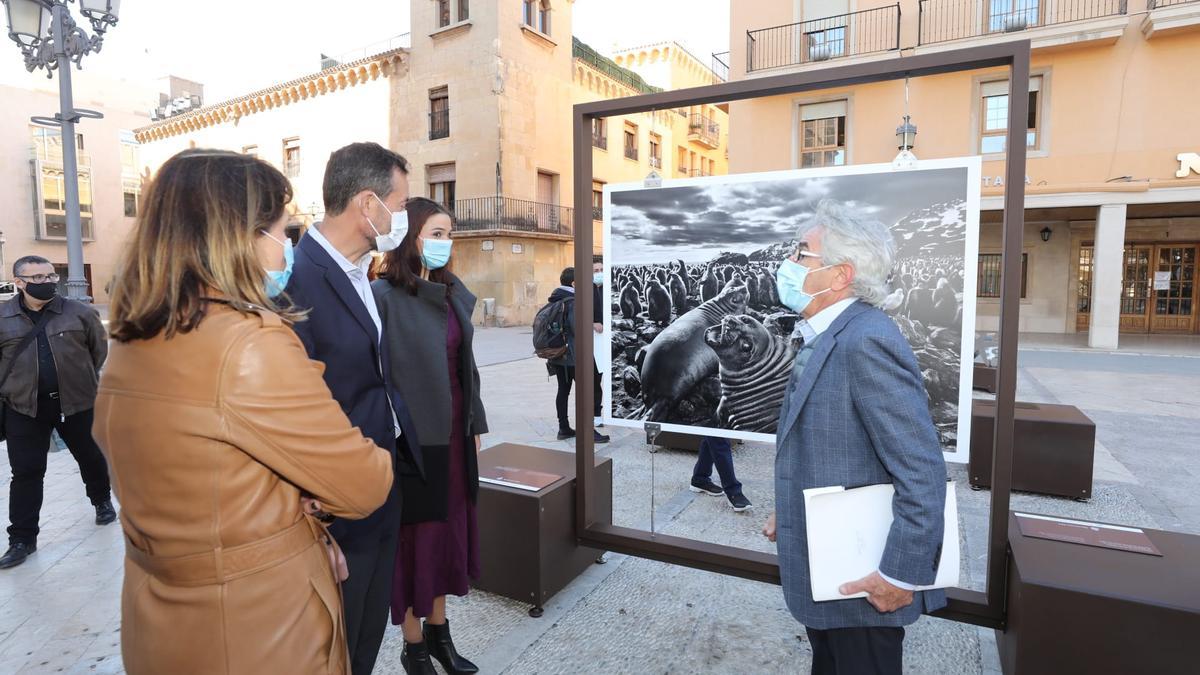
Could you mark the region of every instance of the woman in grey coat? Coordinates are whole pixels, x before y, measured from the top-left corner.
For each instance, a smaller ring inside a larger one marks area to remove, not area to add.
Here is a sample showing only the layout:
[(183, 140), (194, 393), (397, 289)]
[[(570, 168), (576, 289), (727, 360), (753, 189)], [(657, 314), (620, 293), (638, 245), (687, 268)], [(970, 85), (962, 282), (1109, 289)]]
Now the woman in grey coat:
[(434, 673), (431, 658), (437, 659), (448, 673), (474, 673), (479, 669), (457, 653), (451, 640), (445, 608), (445, 595), (466, 595), (470, 580), (479, 578), (479, 550), (475, 507), (478, 490), (477, 452), (487, 425), (479, 390), (480, 380), (472, 349), (472, 315), (477, 299), (449, 269), (453, 216), (441, 205), (426, 198), (412, 198), (407, 205), (410, 229), (399, 247), (388, 254), (373, 286), (388, 346), (392, 381), (409, 404), (421, 446), (424, 473), (403, 455), (396, 463), (403, 494), (402, 520), (392, 595), (392, 621), (403, 626), (406, 647), (401, 660), (407, 673)]

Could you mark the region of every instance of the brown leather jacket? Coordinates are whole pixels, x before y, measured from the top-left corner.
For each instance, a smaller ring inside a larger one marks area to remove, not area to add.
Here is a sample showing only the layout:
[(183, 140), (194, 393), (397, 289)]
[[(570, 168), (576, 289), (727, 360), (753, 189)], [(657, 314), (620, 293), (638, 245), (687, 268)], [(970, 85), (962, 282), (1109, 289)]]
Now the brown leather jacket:
[[(106, 333), (96, 311), (88, 305), (59, 296), (52, 299), (43, 309), (51, 314), (45, 328), (58, 375), (59, 397), (63, 415), (69, 416), (93, 408), (97, 390), (98, 373), (106, 358), (108, 350)], [(14, 411), (33, 418), (37, 413), (38, 383), (37, 345), (35, 340), (19, 355), (11, 373), (0, 389), (0, 393)], [(7, 366), (16, 348), (35, 324), (24, 312), (19, 295), (0, 306), (0, 375)]]
[(122, 655), (128, 673), (347, 673), (348, 667), (340, 592), (329, 564), (323, 528), (300, 510), (302, 491), (316, 497), (328, 512), (343, 518), (364, 518), (386, 501), (394, 477), (390, 454), (362, 437), (331, 396), (321, 376), (322, 365), (309, 360), (297, 336), (271, 312), (248, 316), (215, 302), (197, 329), (177, 336), (115, 344), (100, 382), (93, 433), (108, 458), (126, 540), (125, 578), (122, 599)]

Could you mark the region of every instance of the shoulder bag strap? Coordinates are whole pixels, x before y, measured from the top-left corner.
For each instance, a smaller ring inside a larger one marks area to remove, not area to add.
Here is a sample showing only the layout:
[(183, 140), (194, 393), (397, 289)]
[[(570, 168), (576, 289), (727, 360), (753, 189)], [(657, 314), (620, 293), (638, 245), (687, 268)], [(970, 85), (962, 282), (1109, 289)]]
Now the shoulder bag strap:
[(39, 319), (35, 324), (32, 330), (25, 336), (12, 353), (11, 359), (0, 378), (0, 388), (2, 388), (15, 366), (17, 357), (26, 349), (39, 333), (43, 331), (50, 318), (50, 310), (46, 308)]

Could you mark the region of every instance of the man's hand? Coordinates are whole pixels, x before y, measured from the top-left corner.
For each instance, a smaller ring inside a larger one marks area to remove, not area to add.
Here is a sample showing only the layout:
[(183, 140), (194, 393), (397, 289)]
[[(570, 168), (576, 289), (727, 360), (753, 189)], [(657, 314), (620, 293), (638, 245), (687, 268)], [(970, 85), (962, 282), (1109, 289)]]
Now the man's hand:
[(603, 323), (593, 323), (593, 329), (595, 333), (599, 334), (603, 333)]
[(772, 512), (766, 522), (762, 529), (762, 533), (769, 541), (774, 542), (776, 541), (776, 516), (775, 512)]
[(475, 440), (475, 447), (477, 454), (481, 451), (481, 436), (476, 434), (474, 438)]
[(838, 591), (843, 595), (852, 595), (864, 591), (868, 593), (867, 600), (875, 609), (882, 613), (889, 613), (910, 605), (913, 601), (913, 592), (898, 588), (884, 580), (877, 571), (859, 580), (843, 584)]

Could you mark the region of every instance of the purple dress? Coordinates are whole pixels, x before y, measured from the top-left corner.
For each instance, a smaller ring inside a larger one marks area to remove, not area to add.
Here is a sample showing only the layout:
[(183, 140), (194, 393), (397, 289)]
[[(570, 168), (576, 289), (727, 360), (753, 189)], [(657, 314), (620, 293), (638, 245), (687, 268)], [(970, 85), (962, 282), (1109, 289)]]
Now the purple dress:
[(468, 593), (469, 580), (479, 578), (479, 547), (475, 505), (470, 498), (467, 484), (465, 452), (475, 452), (474, 439), (465, 435), (464, 401), (459, 369), (459, 353), (462, 343), (462, 329), (454, 310), (448, 306), (448, 326), (446, 345), (452, 400), (452, 434), (449, 440), (449, 470), (447, 519), (401, 525), (393, 582), (391, 608), (393, 624), (401, 624), (409, 607), (417, 618), (427, 617), (431, 614), (434, 598), (446, 595), (464, 596)]

